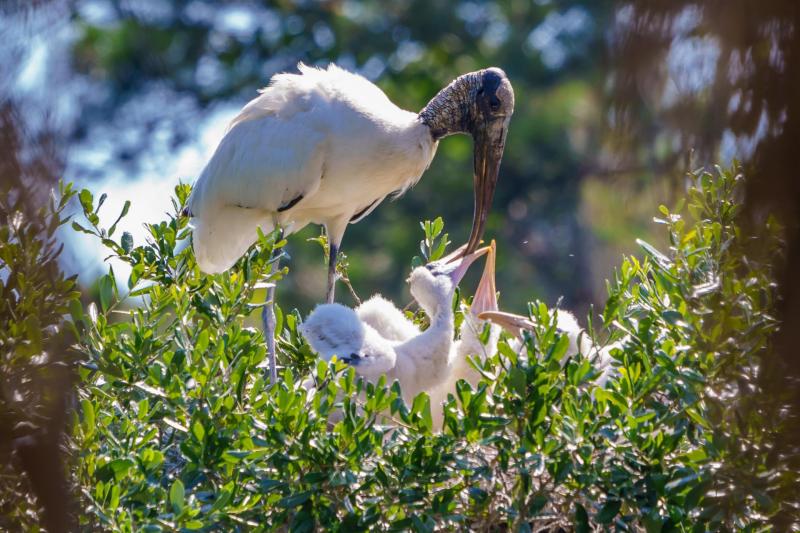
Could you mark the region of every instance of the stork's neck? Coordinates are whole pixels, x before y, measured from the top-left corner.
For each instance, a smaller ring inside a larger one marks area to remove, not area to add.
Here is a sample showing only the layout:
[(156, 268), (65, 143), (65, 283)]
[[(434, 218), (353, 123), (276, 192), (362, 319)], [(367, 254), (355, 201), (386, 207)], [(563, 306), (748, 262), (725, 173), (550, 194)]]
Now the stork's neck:
[(420, 392), (438, 385), (446, 379), (451, 350), (453, 346), (454, 320), (451, 304), (452, 296), (447, 304), (438, 302), (433, 308), (422, 307), (430, 320), (430, 326), (423, 332), (406, 341), (397, 347), (397, 356), (395, 368), (395, 377), (401, 382), (404, 400), (409, 401)]
[(471, 131), (476, 115), (476, 94), (481, 85), (481, 76), (479, 72), (472, 72), (458, 77), (436, 95), (419, 114), (419, 119), (430, 129), (433, 139), (437, 141), (443, 137), (457, 133), (467, 133)]
[(452, 307), (452, 293), (446, 301), (437, 301), (433, 307), (423, 306), (423, 311), (428, 315), (430, 322), (430, 326), (419, 336), (426, 339), (426, 343), (430, 342), (433, 345), (438, 345), (442, 343), (448, 343), (452, 342), (454, 331), (454, 315)]

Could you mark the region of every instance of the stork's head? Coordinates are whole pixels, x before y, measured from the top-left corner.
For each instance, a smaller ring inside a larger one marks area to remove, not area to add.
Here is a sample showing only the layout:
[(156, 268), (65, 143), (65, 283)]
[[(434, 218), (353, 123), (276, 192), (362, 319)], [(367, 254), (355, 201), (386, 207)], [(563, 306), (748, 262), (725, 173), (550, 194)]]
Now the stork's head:
[(357, 350), (343, 356), (341, 360), (354, 367), (357, 374), (371, 380), (376, 380), (381, 376), (392, 370), (395, 366), (397, 354), (380, 334), (370, 326), (365, 324), (364, 326), (365, 334), (364, 342)]
[(436, 95), (420, 113), (420, 120), (429, 127), (434, 140), (456, 133), (469, 133), (474, 139), (474, 180), (475, 194), (473, 222), (470, 237), (464, 253), (469, 254), (476, 249), (482, 237), (496, 185), (505, 144), (508, 125), (514, 110), (514, 94), (513, 89), (504, 71), (496, 67), (492, 67), (460, 76)]
[(429, 315), (434, 314), (446, 306), (451, 305), (454, 292), (469, 267), (476, 259), (489, 252), (490, 248), (485, 247), (468, 254), (464, 254), (466, 244), (444, 258), (414, 269), (408, 280), (412, 294), (420, 305)]

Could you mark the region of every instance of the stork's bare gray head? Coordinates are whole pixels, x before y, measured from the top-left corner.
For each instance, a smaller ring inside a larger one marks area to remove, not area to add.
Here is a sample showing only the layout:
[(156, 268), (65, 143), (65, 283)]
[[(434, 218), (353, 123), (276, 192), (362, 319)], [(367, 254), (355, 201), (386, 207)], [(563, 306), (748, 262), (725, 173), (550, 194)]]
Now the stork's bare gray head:
[(481, 72), (482, 84), (476, 95), (477, 113), (471, 132), (474, 144), (474, 210), (472, 227), (466, 253), (469, 253), (476, 249), (482, 237), (499, 175), (499, 170), (504, 150), (508, 125), (514, 109), (514, 92), (505, 74), (501, 69), (492, 67)]
[(504, 150), (508, 125), (514, 109), (514, 94), (513, 89), (504, 71), (495, 67), (462, 75), (438, 93), (420, 113), (420, 120), (430, 128), (432, 137), (436, 140), (454, 133), (469, 133), (474, 139), (474, 210), (472, 227), (465, 254), (473, 253), (482, 238), (494, 193)]

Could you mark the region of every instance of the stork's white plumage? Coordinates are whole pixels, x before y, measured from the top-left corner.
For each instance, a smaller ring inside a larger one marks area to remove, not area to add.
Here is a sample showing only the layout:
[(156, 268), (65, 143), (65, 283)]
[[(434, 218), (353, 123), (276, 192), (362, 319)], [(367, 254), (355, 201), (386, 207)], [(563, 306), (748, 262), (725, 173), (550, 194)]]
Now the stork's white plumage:
[[(446, 379), (449, 373), (449, 355), (453, 347), (454, 321), (452, 302), (455, 288), (470, 264), (478, 257), (487, 252), (489, 248), (484, 248), (454, 261), (462, 249), (444, 259), (413, 270), (409, 278), (410, 291), (430, 320), (429, 328), (421, 332), (406, 320), (395, 306), (387, 306), (385, 300), (375, 300), (360, 317), (358, 312), (338, 304), (320, 304), (298, 328), (314, 350), (326, 360), (336, 356), (354, 366), (358, 374), (374, 381), (385, 374), (389, 382), (399, 380), (405, 401), (409, 401), (420, 392), (429, 390)], [(395, 318), (402, 318), (404, 324), (398, 328), (387, 325)], [(388, 309), (390, 314), (380, 315)]]
[(405, 341), (421, 333), (420, 329), (409, 319), (405, 315), (402, 310), (398, 308), (391, 302), (377, 293), (357, 307), (355, 311), (359, 319), (376, 330), (384, 338), (397, 341)]
[[(389, 194), (400, 193), (415, 184), (432, 160), (439, 140), (449, 134), (468, 133), (474, 138), (474, 168), (475, 198), (473, 223), (466, 253), (474, 251), (482, 235), (497, 180), (508, 124), (514, 108), (514, 93), (504, 72), (496, 67), (462, 75), (437, 94), (419, 114), (399, 109), (374, 83), (331, 64), (326, 70), (299, 65), (299, 74), (277, 74), (259, 96), (247, 104), (233, 122), (194, 186), (186, 211), (192, 217), (194, 250), (198, 265), (206, 272), (215, 273), (229, 269), (256, 239), (258, 226), (266, 233), (279, 226), (288, 234), (314, 222), (325, 226), (330, 247), (327, 300), (333, 303), (336, 258), (347, 224), (363, 219)], [(271, 303), (264, 310), (265, 333), (269, 343), (274, 336)], [(273, 379), (275, 378), (274, 349), (270, 342), (269, 353)]]
[[(312, 223), (325, 224), (331, 244), (339, 245), (347, 224), (365, 217), (388, 195), (401, 192), (414, 185), (431, 162), (440, 138), (453, 133), (469, 133), (476, 137), (476, 152), (482, 168), (476, 168), (476, 196), (481, 198), (476, 218), (485, 216), (493, 192), (505, 139), (505, 133), (514, 105), (513, 91), (502, 70), (494, 68), (464, 75), (447, 87), (419, 114), (396, 107), (378, 87), (362, 77), (333, 65), (324, 70), (299, 64), (299, 74), (277, 74), (259, 96), (247, 104), (233, 121), (193, 189), (188, 206), (194, 224), (193, 243), (198, 265), (206, 272), (213, 273), (228, 270), (256, 239), (256, 226), (268, 233), (277, 223), (290, 232)], [(468, 253), (476, 247), (480, 234), (471, 239)]]
[(436, 143), (417, 115), (396, 107), (379, 88), (362, 77), (332, 65), (326, 71), (300, 65), (300, 74), (280, 74), (274, 77), (271, 84), (237, 116), (198, 180), (189, 202), (189, 209), (194, 219), (194, 250), (199, 265), (205, 272), (220, 272), (229, 269), (257, 238), (256, 227), (268, 233), (278, 224), (290, 232), (311, 223), (325, 224), (331, 243), (339, 243), (348, 223), (359, 215), (363, 217), (389, 194), (404, 190), (416, 182), (430, 163), (436, 150)]

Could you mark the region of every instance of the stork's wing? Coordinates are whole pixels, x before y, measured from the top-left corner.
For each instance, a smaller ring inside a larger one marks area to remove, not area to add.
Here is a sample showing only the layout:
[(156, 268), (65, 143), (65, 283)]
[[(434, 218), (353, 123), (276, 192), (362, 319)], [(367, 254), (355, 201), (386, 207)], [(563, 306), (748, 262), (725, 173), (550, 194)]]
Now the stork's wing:
[(307, 112), (294, 115), (295, 120), (286, 120), (270, 115), (237, 123), (225, 136), (195, 185), (189, 205), (189, 209), (194, 219), (193, 241), (196, 259), (202, 270), (209, 272), (220, 272), (230, 268), (256, 239), (258, 225), (266, 232), (273, 230), (275, 216), (281, 210), (291, 207), (314, 193), (320, 184), (324, 159), (324, 135), (313, 127), (313, 122), (306, 120)]
[(236, 120), (224, 137), (195, 185), (189, 201), (189, 210), (193, 218), (193, 240), (196, 258), (202, 270), (209, 272), (221, 272), (230, 267), (257, 238), (256, 226), (261, 226), (265, 232), (273, 229), (276, 214), (292, 207), (314, 193), (319, 188), (325, 156), (324, 134), (315, 118), (314, 109), (304, 110), (300, 108), (288, 118), (264, 111), (262, 116), (242, 118), (249, 105)]

